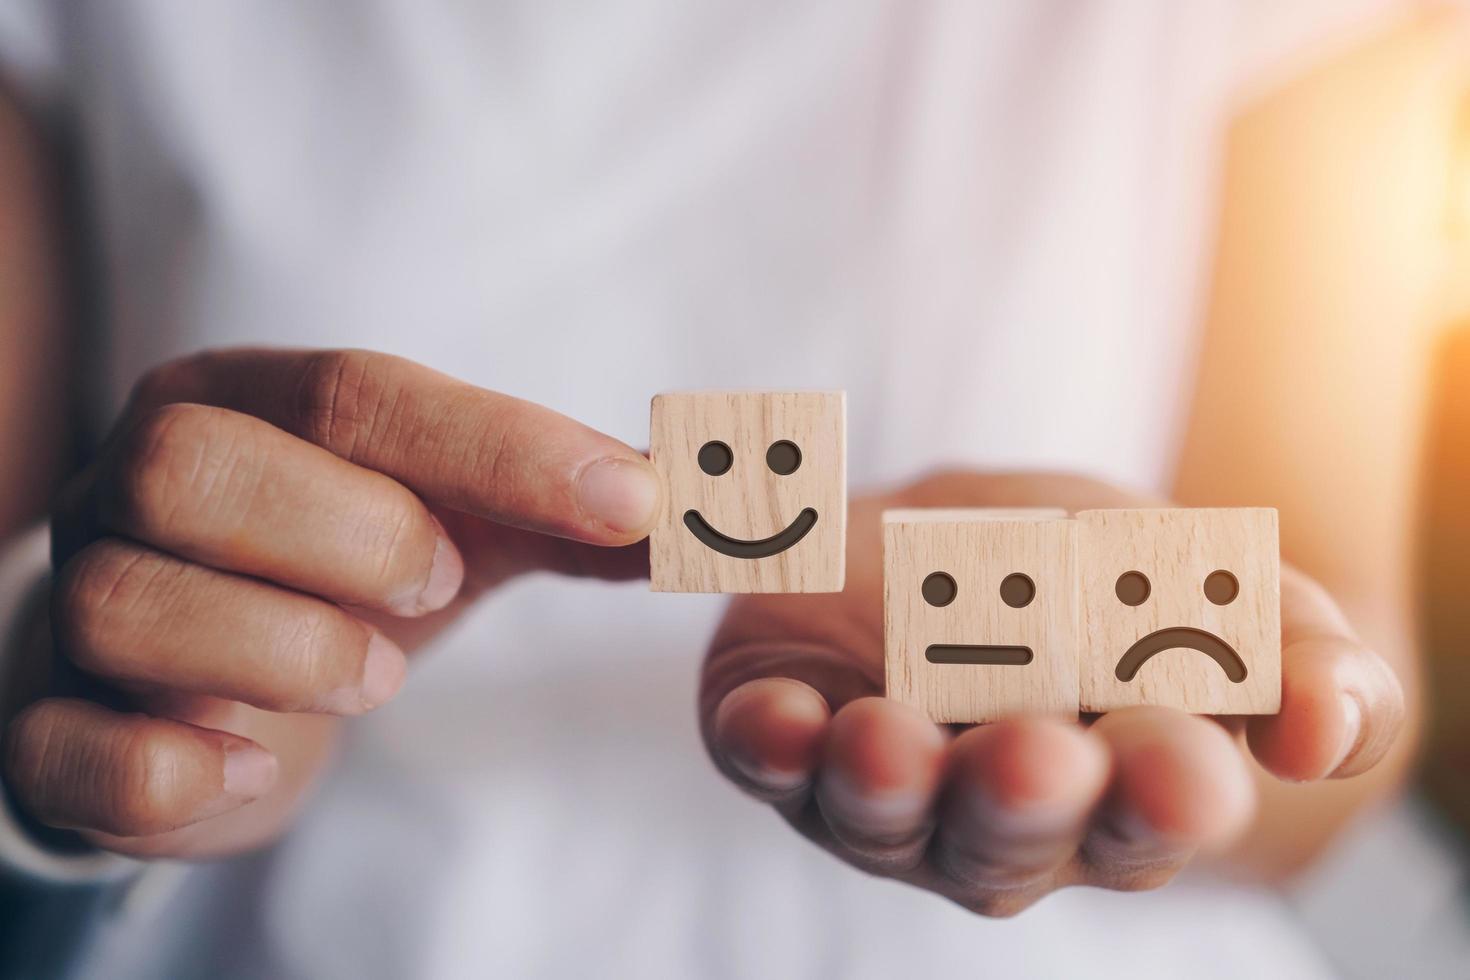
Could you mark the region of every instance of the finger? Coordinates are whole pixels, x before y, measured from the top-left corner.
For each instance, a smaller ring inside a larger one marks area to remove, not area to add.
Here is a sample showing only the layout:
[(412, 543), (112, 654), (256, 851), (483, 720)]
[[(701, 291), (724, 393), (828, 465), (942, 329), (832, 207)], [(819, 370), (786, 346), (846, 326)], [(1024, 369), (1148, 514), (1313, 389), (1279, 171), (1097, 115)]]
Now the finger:
[(83, 550), (62, 569), (53, 593), (53, 623), (58, 648), (82, 669), (112, 681), (240, 701), (272, 711), (359, 714), (386, 702), (400, 688), (407, 668), (403, 653), (389, 640), (330, 603), (254, 580), (216, 571), (119, 539), (104, 539)]
[(475, 556), (467, 569), (463, 596), (469, 598), (525, 572), (544, 571), (568, 576), (616, 581), (647, 578), (649, 574), (649, 551), (647, 539), (628, 545), (611, 547), (593, 545), (496, 523), (458, 512), (442, 510), (436, 515), (463, 553)]
[(724, 697), (716, 711), (709, 746), (714, 762), (732, 781), (757, 797), (773, 802), (790, 801), (808, 792), (820, 758), (822, 743), (831, 714), (825, 700), (809, 685), (789, 678), (775, 677), (748, 682)]
[[(180, 694), (170, 706), (167, 698), (147, 694), (135, 698), (144, 714), (238, 735), (252, 740), (277, 758), (277, 776), (269, 791), (246, 806), (168, 832), (139, 836), (121, 837), (94, 830), (79, 830), (79, 836), (95, 847), (143, 859), (163, 858), (193, 860), (218, 858), (256, 850), (276, 839), (296, 818), (343, 728), (337, 718), (326, 715), (268, 713), (241, 703)], [(201, 711), (199, 703), (209, 702)]]
[(447, 605), (458, 591), (464, 575), (461, 555), (425, 505), (404, 486), (381, 474), (352, 465), (248, 415), (198, 404), (172, 404), (145, 414), (108, 454), (87, 504), (101, 529), (141, 540), (192, 561), (264, 579), (341, 602), (389, 611), (397, 615), (418, 615)]
[(198, 355), (156, 370), (138, 390), (137, 409), (178, 400), (212, 404), (256, 416), (356, 464), (389, 475), (432, 502), (503, 523), (602, 545), (626, 544), (645, 537), (656, 518), (661, 496), (660, 484), (647, 460), (631, 447), (546, 408), (460, 382), (418, 364), (389, 355), (364, 351), (232, 350)]
[(945, 733), (914, 708), (881, 698), (865, 698), (848, 704), (834, 716), (828, 730), (815, 796), (821, 812), (834, 837), (849, 849), (848, 858), (866, 869), (891, 873), (912, 868), (921, 863), (933, 824), (933, 808), (941, 777), (947, 738)]
[(241, 737), (148, 716), (120, 714), (88, 702), (66, 699), (49, 699), (32, 704), (13, 720), (7, 731), (4, 758), (7, 783), (22, 806), (44, 824), (55, 827), (92, 830), (125, 837), (159, 834), (231, 811), (265, 794), (275, 783), (278, 767), (275, 757), (255, 743)]
[(1282, 701), (1279, 715), (1251, 717), (1247, 725), (1248, 745), (1264, 767), (1281, 778), (1300, 781), (1356, 775), (1374, 766), (1390, 749), (1405, 719), (1405, 700), (1402, 685), (1386, 660), (1362, 645), (1326, 591), (1295, 570), (1283, 566), (1281, 582), (1282, 618)]
[(1072, 723), (1040, 718), (1018, 718), (972, 729), (959, 736), (953, 744), (932, 853), (935, 866), (964, 892), (979, 898), (993, 892), (1010, 893), (1049, 891), (1063, 867), (1070, 863), (1108, 781), (1110, 760), (1106, 745), (1098, 736)]
[(1113, 759), (1112, 779), (1105, 800), (1083, 849), (1091, 883), (1116, 888), (1152, 887), (1167, 881), (1197, 850), (1216, 852), (1235, 840), (1245, 829), (1255, 808), (1255, 789), (1243, 754), (1224, 729), (1210, 720), (1165, 708), (1139, 707), (1112, 712), (1095, 723), (1091, 730), (1107, 744)]

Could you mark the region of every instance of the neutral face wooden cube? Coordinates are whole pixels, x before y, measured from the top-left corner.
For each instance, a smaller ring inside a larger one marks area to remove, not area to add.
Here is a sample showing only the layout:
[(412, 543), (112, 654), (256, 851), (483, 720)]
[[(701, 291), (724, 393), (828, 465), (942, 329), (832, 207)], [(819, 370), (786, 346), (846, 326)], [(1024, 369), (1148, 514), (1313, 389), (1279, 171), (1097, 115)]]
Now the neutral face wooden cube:
[(667, 592), (782, 593), (841, 592), (845, 578), (846, 510), (846, 417), (844, 392), (737, 392), (664, 393), (652, 399), (650, 459), (665, 481), (665, 507), (650, 537), (652, 590)]
[(891, 510), (883, 514), (886, 696), (919, 708), (936, 722), (987, 722), (1012, 714), (1037, 713), (1075, 717), (1078, 710), (1077, 580), (1075, 559), (1076, 525), (1060, 510), (955, 510)]
[(1076, 515), (1081, 586), (1081, 705), (1084, 711), (1103, 711), (1134, 705), (1166, 705), (1197, 714), (1267, 714), (1279, 711), (1281, 698), (1279, 556), (1277, 513), (1271, 509), (1234, 509), (1089, 510)]

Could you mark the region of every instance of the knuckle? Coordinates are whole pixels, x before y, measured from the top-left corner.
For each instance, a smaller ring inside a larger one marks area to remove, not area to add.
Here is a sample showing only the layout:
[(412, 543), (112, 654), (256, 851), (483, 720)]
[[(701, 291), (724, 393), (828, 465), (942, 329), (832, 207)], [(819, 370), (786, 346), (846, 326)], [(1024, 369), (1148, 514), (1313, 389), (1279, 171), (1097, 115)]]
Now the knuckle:
[(420, 585), (427, 579), (435, 545), (435, 535), (428, 521), (421, 516), (418, 503), (407, 492), (383, 494), (380, 505), (368, 509), (359, 532), (366, 552), (380, 557), (372, 571), (385, 596), (398, 592), (406, 585)]
[(296, 414), (304, 436), (311, 441), (348, 460), (354, 459), (360, 445), (369, 440), (391, 413), (395, 399), (394, 358), (361, 350), (331, 350), (314, 353), (308, 358), (300, 384)]
[(1084, 841), (1079, 852), (1079, 866), (1085, 883), (1110, 890), (1126, 892), (1150, 891), (1168, 884), (1192, 859), (1196, 849), (1185, 846), (1167, 846), (1151, 841), (1142, 842), (1119, 834), (1114, 828), (1100, 827), (1093, 830)]
[(1053, 873), (1053, 865), (1034, 863), (1010, 864), (995, 860), (971, 856), (959, 857), (942, 849), (939, 863), (945, 876), (956, 885), (967, 889), (1013, 893), (1036, 887), (1048, 880)]
[(149, 605), (145, 599), (162, 585), (160, 579), (167, 573), (168, 563), (160, 554), (106, 540), (88, 546), (63, 567), (52, 595), (53, 619), (59, 647), (83, 669), (97, 669), (132, 649), (127, 639), (138, 631)]
[(901, 846), (859, 845), (847, 843), (844, 857), (848, 863), (860, 871), (878, 878), (896, 878), (911, 872), (923, 863), (924, 855), (922, 844), (913, 844)]
[(168, 742), (148, 727), (144, 727), (121, 738), (113, 749), (107, 788), (107, 825), (98, 829), (122, 836), (142, 836), (172, 829), (183, 822), (178, 811), (182, 796), (183, 775)]
[(500, 412), (488, 416), (482, 436), (474, 442), (474, 457), (470, 462), (471, 471), (485, 474), (486, 484), (508, 490), (523, 482), (523, 475), (520, 471), (521, 463), (515, 451), (517, 436), (514, 430), (514, 419), (506, 417), (506, 413)]
[(169, 830), (181, 824), (181, 806), (189, 804), (185, 774), (166, 737), (141, 715), (130, 716), (140, 723), (120, 732), (89, 728), (85, 704), (65, 699), (48, 699), (31, 704), (10, 723), (5, 738), (5, 774), (18, 796), (42, 822), (60, 826), (75, 826), (79, 820), (92, 829), (121, 836), (143, 836)]
[(230, 447), (219, 445), (225, 429), (222, 413), (196, 404), (169, 404), (146, 413), (134, 429), (117, 467), (116, 506), (125, 525), (142, 533), (166, 533), (190, 513), (219, 477), (221, 469), (229, 465)]
[(971, 913), (985, 917), (1001, 919), (1014, 917), (1024, 911), (1036, 902), (1040, 896), (1029, 892), (1011, 892), (998, 890), (994, 891), (972, 892), (956, 897), (954, 901)]
[(1113, 879), (1103, 884), (1106, 889), (1121, 892), (1143, 892), (1156, 890), (1168, 884), (1175, 876), (1176, 871), (1154, 871), (1128, 874), (1120, 878)]
[(1170, 883), (1183, 867), (1183, 863), (1169, 860), (1142, 862), (1112, 862), (1092, 865), (1088, 883), (1108, 890), (1122, 892), (1143, 892), (1156, 890)]
[(330, 613), (323, 611), (305, 613), (293, 621), (279, 646), (282, 661), (278, 677), (289, 680), (283, 687), (277, 710), (300, 710), (315, 704), (321, 695), (331, 691), (350, 681), (354, 662), (360, 666), (362, 653), (349, 644), (340, 625)]
[(4, 773), (7, 781), (21, 794), (30, 794), (43, 779), (55, 750), (61, 729), (64, 706), (55, 700), (43, 700), (30, 705), (17, 714), (6, 728), (4, 751)]

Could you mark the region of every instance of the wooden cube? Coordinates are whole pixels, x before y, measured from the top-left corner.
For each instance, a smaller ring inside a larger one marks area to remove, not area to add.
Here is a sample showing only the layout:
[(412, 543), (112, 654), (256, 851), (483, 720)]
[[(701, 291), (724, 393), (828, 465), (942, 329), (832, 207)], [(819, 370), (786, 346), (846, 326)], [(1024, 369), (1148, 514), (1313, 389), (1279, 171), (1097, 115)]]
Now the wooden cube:
[(1075, 717), (1078, 710), (1077, 576), (1075, 559), (1076, 525), (1060, 510), (919, 509), (886, 511), (883, 516), (884, 550), (885, 669), (887, 697), (918, 707), (936, 722), (987, 722), (1012, 714), (1037, 713)]
[(657, 395), (651, 405), (651, 461), (666, 483), (663, 514), (650, 536), (652, 590), (667, 592), (789, 593), (842, 591), (845, 578), (846, 510), (846, 417), (844, 392), (705, 391)]
[(1278, 523), (1275, 509), (1237, 509), (1153, 509), (1084, 511), (1076, 515), (1081, 589), (1081, 705), (1084, 711), (1103, 711), (1133, 705), (1166, 705), (1199, 714), (1268, 714), (1280, 711), (1281, 657)]

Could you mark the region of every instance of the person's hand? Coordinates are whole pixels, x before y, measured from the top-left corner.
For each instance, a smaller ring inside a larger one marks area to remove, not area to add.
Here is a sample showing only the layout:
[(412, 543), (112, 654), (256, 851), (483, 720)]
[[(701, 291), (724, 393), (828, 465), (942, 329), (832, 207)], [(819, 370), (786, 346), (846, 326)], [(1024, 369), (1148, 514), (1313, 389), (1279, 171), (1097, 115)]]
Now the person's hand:
[(246, 848), (277, 833), (326, 754), (337, 717), (367, 712), (391, 698), (405, 680), (405, 653), (442, 626), (475, 595), (517, 573), (538, 568), (619, 579), (647, 574), (647, 547), (623, 547), (643, 540), (656, 517), (660, 492), (652, 467), (636, 450), (547, 409), (468, 385), (398, 358), (369, 352), (240, 350), (204, 354), (166, 365), (144, 379), (102, 451), (70, 487), (52, 524), (56, 575), (49, 606), (55, 662), (36, 699), (10, 722), (4, 739), (4, 777), (16, 801), (43, 825), (73, 829), (98, 845), (129, 854), (198, 856)]
[(1108, 486), (1069, 477), (950, 474), (852, 507), (847, 589), (842, 594), (750, 596), (734, 600), (707, 656), (700, 696), (702, 731), (715, 764), (738, 786), (775, 807), (798, 831), (857, 868), (927, 888), (984, 915), (1012, 915), (1054, 890), (1077, 883), (1121, 890), (1155, 887), (1169, 880), (1196, 852), (1224, 849), (1245, 831), (1257, 794), (1250, 758), (1283, 780), (1304, 781), (1351, 776), (1372, 767), (1389, 750), (1404, 717), (1404, 693), (1385, 660), (1361, 646), (1329, 595), (1299, 572), (1282, 567), (1283, 697), (1280, 715), (1214, 720), (1154, 706), (1114, 710), (1089, 725), (1025, 717), (972, 727), (934, 725), (916, 710), (883, 698), (881, 510), (890, 506), (1053, 506), (1069, 508), (1150, 506)]

